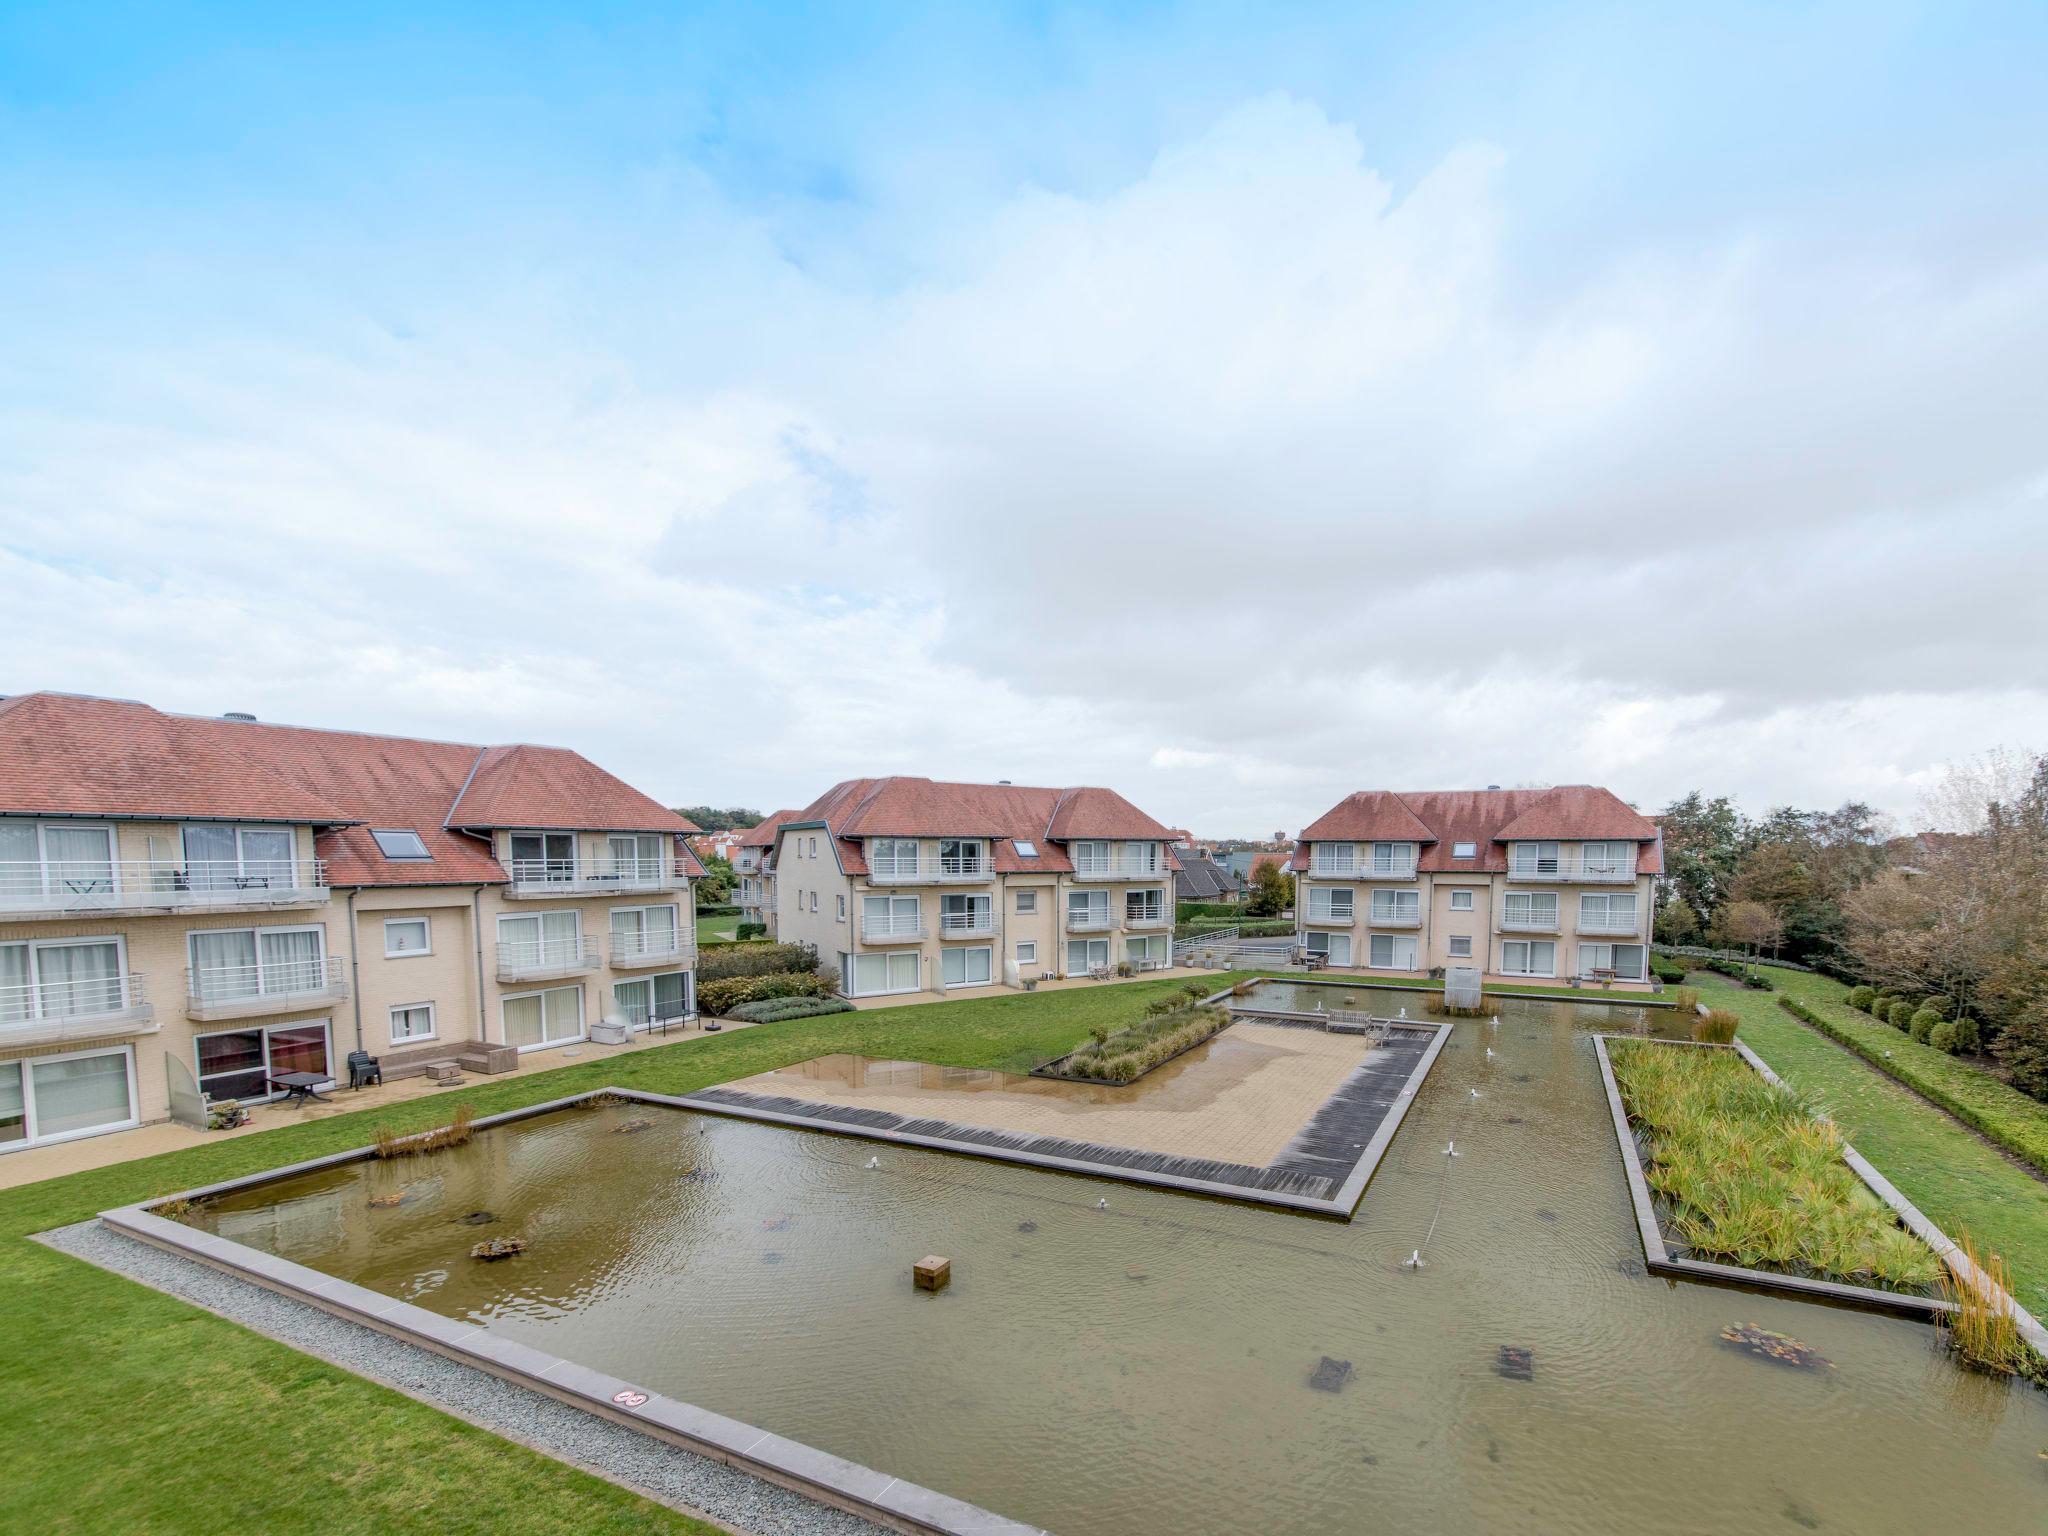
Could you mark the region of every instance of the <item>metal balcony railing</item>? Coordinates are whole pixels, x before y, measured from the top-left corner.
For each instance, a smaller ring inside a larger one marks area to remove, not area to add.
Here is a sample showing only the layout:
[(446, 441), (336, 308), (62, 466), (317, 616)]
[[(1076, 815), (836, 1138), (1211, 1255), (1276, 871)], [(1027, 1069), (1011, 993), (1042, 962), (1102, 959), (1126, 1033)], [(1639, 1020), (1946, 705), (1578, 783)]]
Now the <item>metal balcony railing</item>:
[(927, 936), (928, 930), (921, 914), (913, 915), (893, 915), (882, 917), (862, 917), (861, 922), (861, 938), (865, 943), (888, 943), (921, 940)]
[(510, 894), (516, 897), (547, 897), (572, 894), (648, 891), (680, 888), (688, 878), (660, 857), (592, 860), (522, 859), (510, 861)]
[(597, 941), (593, 938), (579, 936), (533, 940), (500, 941), (497, 945), (497, 971), (501, 980), (594, 970), (600, 962)]
[(1369, 909), (1369, 926), (1378, 929), (1402, 929), (1419, 928), (1421, 922), (1419, 905), (1386, 907), (1375, 904)]
[(1603, 856), (1582, 857), (1578, 850), (1566, 848), (1553, 858), (1510, 851), (1507, 868), (1508, 879), (1519, 881), (1550, 881), (1584, 883), (1631, 883), (1637, 876), (1634, 859), (1617, 860)]
[(1066, 932), (1077, 933), (1111, 932), (1116, 928), (1116, 921), (1113, 915), (1107, 908), (1099, 909), (1068, 909), (1066, 916)]
[(1311, 906), (1305, 909), (1304, 922), (1307, 926), (1326, 927), (1349, 927), (1354, 925), (1356, 910), (1353, 906), (1333, 906), (1321, 909)]
[(1114, 881), (1158, 879), (1169, 873), (1165, 860), (1161, 857), (1148, 861), (1137, 859), (1111, 859), (1107, 861), (1076, 861), (1073, 878), (1079, 881)]
[(108, 913), (319, 904), (328, 898), (326, 864), (320, 859), (194, 861), (191, 860), (0, 860), (0, 913)]
[(1501, 932), (1554, 933), (1559, 931), (1559, 920), (1556, 912), (1552, 910), (1502, 915), (1498, 925)]
[(107, 1035), (117, 1025), (133, 1024), (139, 1033), (155, 1028), (153, 1010), (144, 997), (143, 977), (134, 973), (117, 973), (109, 976), (63, 981), (41, 981), (0, 986), (0, 1045), (23, 1045)]
[(685, 962), (694, 956), (693, 935), (687, 930), (634, 933), (613, 933), (610, 937), (611, 962), (616, 967), (637, 967), (672, 961)]
[(1136, 909), (1126, 908), (1123, 917), (1124, 927), (1128, 930), (1155, 930), (1170, 926), (1173, 920), (1171, 913), (1164, 908), (1149, 907)]
[(941, 912), (940, 917), (940, 937), (950, 939), (993, 936), (994, 931), (993, 908), (979, 907), (965, 912)]
[(307, 1003), (336, 1000), (347, 997), (347, 971), (345, 961), (336, 956), (306, 960), (187, 968), (187, 1009), (202, 1017), (211, 1011), (260, 1012)]
[(1597, 914), (1591, 915), (1582, 912), (1577, 918), (1575, 926), (1578, 933), (1588, 935), (1633, 937), (1639, 935), (1641, 926), (1639, 918), (1634, 915)]

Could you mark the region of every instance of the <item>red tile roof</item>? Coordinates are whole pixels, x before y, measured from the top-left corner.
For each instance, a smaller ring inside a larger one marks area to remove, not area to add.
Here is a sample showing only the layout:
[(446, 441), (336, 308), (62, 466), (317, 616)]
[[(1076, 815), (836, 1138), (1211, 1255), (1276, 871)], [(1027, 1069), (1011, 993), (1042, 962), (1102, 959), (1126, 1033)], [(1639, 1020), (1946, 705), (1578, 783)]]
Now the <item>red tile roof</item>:
[(236, 724), (167, 715), (138, 702), (34, 692), (0, 701), (0, 813), (158, 819), (226, 819), (288, 823), (334, 824), (355, 819), (352, 811), (302, 782), (283, 777), (234, 750), (228, 738)]
[[(981, 837), (991, 839), (993, 868), (999, 873), (1070, 872), (1073, 867), (1062, 845), (1073, 839), (1170, 840), (1170, 831), (1111, 790), (1093, 787), (1061, 789), (1027, 786), (950, 783), (899, 776), (842, 781), (805, 808), (782, 815), (781, 825), (823, 824), (837, 842), (840, 862), (848, 873), (866, 874), (860, 839), (877, 836), (920, 837)], [(1037, 847), (1036, 857), (1018, 852), (1018, 839)], [(1178, 869), (1178, 861), (1167, 847), (1167, 870)]]
[[(511, 806), (534, 815), (511, 825), (604, 830), (674, 830), (680, 866), (695, 877), (704, 871), (679, 836), (696, 828), (571, 752), (547, 748), (502, 748), (163, 713), (141, 703), (44, 693), (0, 700), (0, 812), (132, 819), (224, 819), (314, 824), (317, 852), (328, 861), (332, 886), (500, 883), (507, 878), (485, 839), (457, 829), (507, 824), (476, 820), (451, 824), (451, 808), (467, 807), (487, 764), (493, 768), (485, 808)], [(419, 834), (432, 858), (413, 861), (386, 860), (370, 835), (373, 829), (403, 829)], [(543, 791), (564, 797), (550, 804)]]
[(739, 836), (737, 846), (766, 848), (774, 846), (776, 832), (782, 823), (792, 818), (796, 813), (788, 808), (776, 812), (765, 818), (754, 827), (743, 832)]
[(470, 779), (446, 817), (447, 825), (476, 828), (577, 829), (695, 833), (702, 829), (570, 750), (521, 744), (486, 748)]
[[(1380, 840), (1421, 842), (1417, 869), (1430, 873), (1506, 871), (1506, 842), (1527, 839), (1570, 840), (1627, 840), (1649, 845), (1638, 850), (1638, 873), (1662, 873), (1661, 843), (1655, 825), (1602, 787), (1571, 785), (1547, 789), (1405, 792), (1365, 792), (1351, 796), (1303, 831), (1290, 867), (1306, 868), (1310, 842)], [(1403, 824), (1395, 805), (1420, 832), (1379, 830)], [(1475, 844), (1474, 858), (1454, 858), (1457, 843)]]

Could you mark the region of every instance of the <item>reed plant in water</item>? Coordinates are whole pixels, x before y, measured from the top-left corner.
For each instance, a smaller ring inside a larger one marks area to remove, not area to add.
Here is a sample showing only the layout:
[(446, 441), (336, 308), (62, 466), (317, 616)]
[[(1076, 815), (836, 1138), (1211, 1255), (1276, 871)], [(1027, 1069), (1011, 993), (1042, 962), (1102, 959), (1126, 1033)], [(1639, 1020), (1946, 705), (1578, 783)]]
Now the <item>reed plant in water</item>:
[(1710, 1261), (1922, 1294), (1932, 1293), (1942, 1269), (1931, 1249), (1904, 1229), (1843, 1161), (1841, 1131), (1758, 1074), (1736, 1053), (1649, 1041), (1609, 1042), (1609, 1057), (1631, 1122), (1647, 1142), (1647, 1180), (1665, 1210), (1667, 1232), (1695, 1257)]
[(1692, 1030), (1693, 1038), (1699, 1042), (1718, 1045), (1729, 1045), (1735, 1038), (1740, 1022), (1739, 1016), (1730, 1010), (1714, 1009), (1703, 1015), (1694, 1015)]
[[(2002, 1375), (2025, 1374), (2037, 1376), (2045, 1368), (2022, 1337), (2009, 1303), (2002, 1299), (1994, 1302), (1984, 1290), (1946, 1271), (1939, 1282), (1939, 1294), (1956, 1308), (1941, 1320), (1949, 1344), (1964, 1363), (1976, 1369)], [(2009, 1278), (2003, 1258), (1995, 1254), (1980, 1255), (1970, 1234), (1965, 1230), (1956, 1241), (1972, 1272), (1988, 1280), (2009, 1298)]]
[(387, 1126), (379, 1125), (373, 1132), (373, 1154), (380, 1159), (425, 1154), (466, 1144), (473, 1135), (474, 1108), (464, 1102), (456, 1107), (449, 1125), (409, 1136), (400, 1136)]

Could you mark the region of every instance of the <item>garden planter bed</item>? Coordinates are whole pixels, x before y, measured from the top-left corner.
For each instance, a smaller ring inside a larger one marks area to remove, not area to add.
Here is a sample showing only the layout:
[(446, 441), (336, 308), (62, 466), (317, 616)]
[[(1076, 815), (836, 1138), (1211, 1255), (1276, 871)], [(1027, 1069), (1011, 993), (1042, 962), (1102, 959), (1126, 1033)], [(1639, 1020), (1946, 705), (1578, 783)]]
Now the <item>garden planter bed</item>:
[(1089, 1048), (1081, 1048), (1032, 1069), (1028, 1075), (1065, 1082), (1117, 1088), (1131, 1086), (1167, 1064), (1216, 1039), (1234, 1020), (1227, 1012), (1216, 1026), (1127, 1079), (1116, 1079), (1075, 1074), (1060, 1070), (1064, 1064), (1086, 1053)]
[[(1644, 1042), (1627, 1036), (1595, 1035), (1594, 1043), (1648, 1267), (1652, 1273), (1778, 1293), (1800, 1299), (1819, 1300), (1932, 1321), (1955, 1307), (1938, 1297), (1696, 1258), (1675, 1252), (1648, 1181), (1648, 1158), (1631, 1123), (1607, 1046), (1612, 1038), (1642, 1048), (1734, 1052), (1769, 1083), (1783, 1089), (1782, 1080), (1740, 1040), (1729, 1046), (1677, 1041)], [(1959, 1281), (1989, 1294), (1990, 1281), (1974, 1268), (1951, 1240), (1845, 1141), (1840, 1148), (1841, 1160), (1865, 1187), (1889, 1209), (1902, 1227), (1920, 1239)], [(2013, 1308), (2023, 1335), (2038, 1353), (2048, 1346), (2048, 1332), (2004, 1292), (1993, 1287), (1993, 1300)]]

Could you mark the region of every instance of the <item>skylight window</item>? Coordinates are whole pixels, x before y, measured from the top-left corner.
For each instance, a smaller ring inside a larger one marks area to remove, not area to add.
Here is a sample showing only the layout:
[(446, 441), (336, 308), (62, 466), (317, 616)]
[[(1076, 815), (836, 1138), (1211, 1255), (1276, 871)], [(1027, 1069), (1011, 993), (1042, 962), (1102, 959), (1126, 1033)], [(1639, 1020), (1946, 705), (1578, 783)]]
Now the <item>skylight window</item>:
[(371, 835), (382, 853), (388, 860), (428, 860), (432, 857), (418, 832), (404, 829), (372, 829)]
[(1476, 842), (1454, 842), (1453, 851), (1453, 857), (1457, 859), (1469, 859), (1476, 856)]
[(1013, 845), (1019, 856), (1027, 858), (1035, 858), (1039, 855), (1035, 842), (1030, 840), (1013, 839)]

